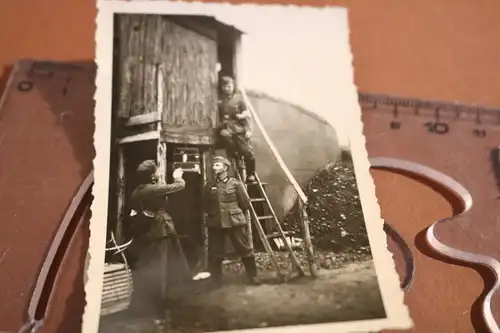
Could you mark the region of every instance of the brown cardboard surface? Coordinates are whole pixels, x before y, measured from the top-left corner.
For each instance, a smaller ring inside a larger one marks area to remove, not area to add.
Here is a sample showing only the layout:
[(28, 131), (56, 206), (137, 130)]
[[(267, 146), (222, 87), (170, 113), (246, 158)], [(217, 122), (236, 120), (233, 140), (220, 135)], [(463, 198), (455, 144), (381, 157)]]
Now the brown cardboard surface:
[[(422, 97), (433, 99), (450, 100), (487, 105), (500, 105), (500, 71), (497, 66), (500, 55), (500, 2), (493, 0), (456, 0), (452, 1), (412, 0), (354, 0), (333, 2), (348, 5), (350, 9), (351, 39), (354, 56), (356, 82), (360, 90), (394, 95)], [(95, 2), (81, 0), (67, 1), (57, 0), (37, 1), (19, 0), (0, 3), (0, 20), (3, 28), (0, 33), (0, 64), (7, 67), (19, 58), (47, 58), (57, 60), (92, 60), (94, 53)], [(429, 285), (427, 290), (407, 296), (416, 325), (414, 332), (470, 332), (474, 330), (480, 332), (484, 329), (471, 307), (483, 289), (483, 282), (476, 271), (449, 265), (449, 267), (433, 271), (434, 279), (444, 274), (452, 274), (463, 282), (464, 293), (451, 293), (440, 284)], [(405, 237), (414, 237), (418, 231), (416, 225), (429, 225), (438, 218), (450, 216), (452, 212), (452, 205), (445, 195), (410, 177), (384, 171), (373, 171), (383, 215), (391, 221)], [(34, 164), (25, 164), (24, 173), (36, 172), (39, 168)], [(435, 295), (441, 295), (444, 306), (434, 306), (439, 299)], [(375, 131), (367, 129), (368, 142)], [(460, 154), (456, 146), (452, 147), (456, 156)], [(321, 5), (327, 3), (322, 1), (308, 2)], [(80, 242), (83, 254), (86, 242)], [(415, 221), (405, 225), (404, 221)]]
[[(81, 73), (53, 72), (48, 81), (45, 71), (33, 70), (30, 60), (16, 63), (3, 97), (0, 118), (0, 135), (1, 141), (0, 176), (0, 219), (2, 226), (0, 236), (1, 272), (0, 277), (1, 297), (4, 301), (0, 302), (0, 330), (16, 332), (32, 319), (41, 319), (44, 313), (45, 304), (49, 301), (48, 325), (60, 320), (62, 328), (73, 324), (71, 331), (79, 331), (79, 322), (68, 321), (67, 311), (83, 312), (83, 269), (88, 239), (88, 215), (78, 229), (72, 241), (68, 241), (71, 234), (60, 230), (65, 215), (84, 180), (91, 172), (94, 153), (92, 136), (94, 127), (93, 106), (93, 74)], [(58, 272), (43, 267), (44, 262), (52, 261), (49, 249), (58, 236), (65, 234), (61, 247), (68, 247), (66, 254), (54, 253), (55, 265), (62, 261)], [(47, 271), (47, 284), (39, 281)], [(80, 212), (71, 225), (82, 219)], [(46, 295), (52, 285), (53, 296)], [(87, 62), (86, 65), (93, 69), (93, 62)], [(62, 321), (58, 316), (63, 314), (66, 318)], [(65, 92), (68, 85), (73, 86)]]

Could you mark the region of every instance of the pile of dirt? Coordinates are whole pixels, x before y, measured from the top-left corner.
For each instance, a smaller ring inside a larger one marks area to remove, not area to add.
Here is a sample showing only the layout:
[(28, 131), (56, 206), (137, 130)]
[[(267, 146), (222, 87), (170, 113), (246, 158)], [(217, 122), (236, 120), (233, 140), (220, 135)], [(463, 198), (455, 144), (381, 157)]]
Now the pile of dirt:
[[(336, 255), (350, 257), (354, 262), (371, 254), (367, 233), (362, 211), (352, 158), (348, 151), (343, 151), (338, 161), (327, 166), (319, 171), (303, 189), (308, 199), (308, 210), (310, 226), (310, 232), (315, 250), (321, 252), (330, 252)], [(293, 231), (299, 236), (301, 235), (298, 211), (295, 206), (285, 219), (284, 229)]]

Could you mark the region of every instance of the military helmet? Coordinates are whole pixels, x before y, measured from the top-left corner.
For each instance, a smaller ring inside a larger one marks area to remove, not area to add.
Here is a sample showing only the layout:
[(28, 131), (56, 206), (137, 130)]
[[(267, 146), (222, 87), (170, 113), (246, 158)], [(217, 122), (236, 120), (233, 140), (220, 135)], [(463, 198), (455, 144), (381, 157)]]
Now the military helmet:
[(145, 160), (139, 164), (136, 171), (138, 175), (147, 175), (149, 176), (155, 173), (157, 166), (155, 161), (153, 160)]
[(219, 162), (225, 164), (229, 169), (232, 166), (231, 162), (226, 158), (222, 156), (217, 156), (213, 158), (213, 163), (215, 163)]
[(221, 79), (221, 85), (232, 84), (234, 84), (234, 79), (232, 77), (228, 76), (223, 76)]

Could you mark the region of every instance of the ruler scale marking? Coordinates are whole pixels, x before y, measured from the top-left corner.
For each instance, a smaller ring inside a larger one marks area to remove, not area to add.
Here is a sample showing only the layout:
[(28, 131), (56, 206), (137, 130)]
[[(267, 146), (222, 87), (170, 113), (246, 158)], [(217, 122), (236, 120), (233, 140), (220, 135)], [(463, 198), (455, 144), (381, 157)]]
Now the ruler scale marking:
[[(443, 289), (447, 292), (424, 296), (437, 310), (446, 304), (460, 304), (462, 308), (470, 309), (482, 292), (483, 286), (469, 284), (464, 288), (464, 281), (471, 281), (474, 265), (478, 263), (493, 270), (500, 259), (500, 247), (497, 240), (500, 229), (497, 221), (500, 215), (500, 210), (498, 206), (500, 175), (498, 168), (498, 151), (500, 144), (500, 108), (461, 104), (456, 102), (426, 101), (422, 99), (401, 98), (384, 95), (366, 94), (360, 93), (360, 99), (368, 152), (371, 160), (397, 159), (405, 163), (422, 165), (416, 169), (434, 170), (454, 179), (471, 194), (471, 208), (457, 216), (446, 219), (428, 229), (435, 221), (426, 221), (426, 225), (408, 227), (413, 221), (391, 219), (394, 229), (403, 231), (406, 241), (411, 244), (411, 239), (420, 237), (415, 231), (428, 233), (428, 247), (430, 251), (456, 260), (456, 265), (465, 265), (471, 269), (454, 267), (447, 262), (442, 261), (423, 253), (423, 249), (412, 243), (412, 251), (417, 254), (416, 261), (417, 273), (413, 287), (409, 292), (414, 294), (410, 299), (415, 300), (426, 290)], [(487, 282), (486, 291), (491, 291), (487, 298), (479, 301), (483, 305), (475, 315), (484, 317), (485, 326), (481, 330), (497, 333), (500, 320), (500, 296), (495, 291), (497, 282)], [(472, 331), (477, 328), (472, 326), (471, 319), (457, 312), (456, 317), (442, 318), (444, 326), (465, 329)], [(418, 324), (420, 330), (433, 331), (432, 321), (421, 320)], [(435, 269), (442, 271), (439, 276), (442, 284), (436, 288)], [(392, 110), (398, 106), (397, 121)], [(410, 310), (418, 305), (409, 300)], [(396, 121), (400, 123), (397, 129), (392, 123)], [(388, 169), (399, 169), (394, 166)], [(431, 271), (426, 266), (433, 267)]]

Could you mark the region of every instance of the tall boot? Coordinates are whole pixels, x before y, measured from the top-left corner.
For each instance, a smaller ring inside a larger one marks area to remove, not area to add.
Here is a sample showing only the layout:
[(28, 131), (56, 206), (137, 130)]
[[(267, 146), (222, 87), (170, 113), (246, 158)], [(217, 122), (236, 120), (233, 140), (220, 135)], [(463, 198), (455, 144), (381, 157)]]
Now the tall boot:
[(211, 277), (210, 277), (212, 281), (215, 288), (222, 286), (222, 260), (218, 259), (214, 259), (209, 262), (209, 267), (208, 267)]
[(242, 262), (245, 268), (248, 279), (249, 284), (256, 285), (262, 284), (261, 283), (257, 276), (257, 268), (255, 258), (252, 254), (252, 256), (242, 258)]
[(256, 162), (254, 157), (252, 156), (246, 156), (245, 158), (245, 162), (247, 175), (247, 179), (246, 179), (248, 183), (251, 183), (256, 181), (255, 173), (256, 169)]

